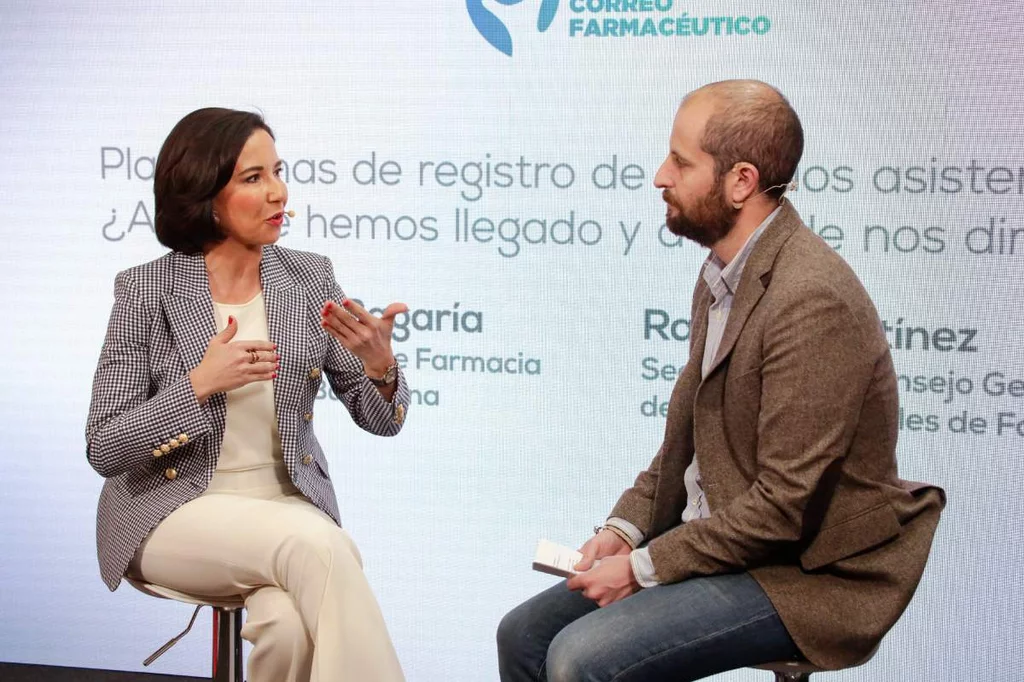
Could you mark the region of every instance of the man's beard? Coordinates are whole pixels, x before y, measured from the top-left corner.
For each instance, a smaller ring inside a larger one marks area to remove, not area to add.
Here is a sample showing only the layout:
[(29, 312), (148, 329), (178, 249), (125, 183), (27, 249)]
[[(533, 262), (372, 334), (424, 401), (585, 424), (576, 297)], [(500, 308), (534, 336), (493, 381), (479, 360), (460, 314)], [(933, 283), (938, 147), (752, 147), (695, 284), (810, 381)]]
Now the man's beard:
[(696, 201), (689, 211), (673, 201), (666, 189), (663, 193), (664, 201), (677, 209), (675, 215), (666, 214), (666, 226), (673, 234), (684, 237), (709, 248), (727, 235), (737, 220), (737, 212), (726, 204), (722, 185), (719, 181), (714, 188)]

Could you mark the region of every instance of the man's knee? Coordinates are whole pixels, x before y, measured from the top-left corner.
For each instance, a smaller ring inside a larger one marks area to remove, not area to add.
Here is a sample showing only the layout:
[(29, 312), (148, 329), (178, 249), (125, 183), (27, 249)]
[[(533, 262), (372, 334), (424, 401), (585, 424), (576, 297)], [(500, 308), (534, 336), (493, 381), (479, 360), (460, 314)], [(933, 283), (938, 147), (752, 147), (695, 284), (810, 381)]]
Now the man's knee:
[(498, 625), (496, 636), (499, 656), (513, 655), (522, 648), (522, 644), (529, 639), (529, 623), (525, 616), (523, 605), (522, 604), (508, 612), (503, 618)]
[(562, 632), (552, 640), (549, 647), (546, 662), (548, 682), (577, 682), (582, 679), (582, 673), (579, 647), (574, 644), (573, 638), (563, 636)]
[(601, 644), (597, 639), (570, 627), (558, 634), (549, 645), (546, 661), (546, 677), (549, 682), (589, 682), (606, 679)]

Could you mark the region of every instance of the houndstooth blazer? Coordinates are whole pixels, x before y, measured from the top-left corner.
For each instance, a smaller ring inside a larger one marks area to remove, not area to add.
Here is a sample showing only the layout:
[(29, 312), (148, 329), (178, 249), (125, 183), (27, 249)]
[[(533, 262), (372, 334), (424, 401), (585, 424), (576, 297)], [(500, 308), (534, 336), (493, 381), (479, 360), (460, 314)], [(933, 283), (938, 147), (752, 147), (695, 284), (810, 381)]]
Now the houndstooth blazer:
[[(105, 479), (97, 511), (97, 547), (102, 579), (114, 591), (138, 547), (162, 518), (205, 491), (216, 469), (225, 426), (226, 395), (219, 392), (200, 405), (194, 395), (187, 373), (200, 362), (217, 326), (203, 256), (172, 252), (156, 260), (119, 273), (115, 281), (115, 300), (95, 375), (86, 429), (87, 459)], [(260, 268), (270, 338), (281, 350), (280, 369), (274, 383), (274, 401), (284, 460), (295, 487), (340, 524), (338, 507), (325, 456), (313, 431), (311, 420), (322, 371), (358, 426), (374, 434), (391, 437), (400, 431), (409, 402), (409, 389), (401, 371), (392, 403), (387, 402), (365, 375), (360, 361), (320, 328), (320, 309), (325, 300), (341, 301), (345, 295), (335, 281), (330, 260), (318, 255), (272, 246), (264, 247)]]

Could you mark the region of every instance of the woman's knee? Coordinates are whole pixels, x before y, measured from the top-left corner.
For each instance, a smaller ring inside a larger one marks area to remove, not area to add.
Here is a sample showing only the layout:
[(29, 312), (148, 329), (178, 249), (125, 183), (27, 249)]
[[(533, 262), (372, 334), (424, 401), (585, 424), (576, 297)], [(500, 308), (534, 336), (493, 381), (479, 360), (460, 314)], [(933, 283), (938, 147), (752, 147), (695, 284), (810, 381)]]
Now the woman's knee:
[(267, 587), (254, 591), (245, 601), (247, 613), (241, 636), (258, 648), (269, 648), (291, 657), (307, 658), (312, 654), (312, 641), (293, 600), (289, 594), (276, 587)]
[(350, 534), (342, 528), (336, 528), (337, 532), (342, 542), (355, 559), (360, 568), (363, 568), (363, 563), (361, 553)]
[(290, 567), (301, 566), (303, 570), (310, 570), (320, 566), (325, 572), (337, 567), (350, 568), (361, 570), (362, 566), (361, 557), (354, 543), (341, 528), (324, 523), (316, 523), (309, 526), (297, 527), (283, 539), (280, 550), (277, 554), (278, 561), (283, 561), (284, 565), (279, 567), (286, 570)]

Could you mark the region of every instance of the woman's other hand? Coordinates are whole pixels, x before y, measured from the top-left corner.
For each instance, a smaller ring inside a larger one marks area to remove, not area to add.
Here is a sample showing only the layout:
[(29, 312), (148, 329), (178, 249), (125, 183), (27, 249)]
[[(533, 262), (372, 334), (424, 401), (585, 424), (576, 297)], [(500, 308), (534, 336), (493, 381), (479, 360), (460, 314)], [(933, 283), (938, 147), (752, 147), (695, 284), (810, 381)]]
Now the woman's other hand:
[(199, 365), (190, 372), (189, 376), (197, 399), (201, 405), (212, 395), (241, 387), (253, 382), (276, 379), (280, 356), (276, 351), (276, 344), (266, 341), (231, 341), (239, 329), (235, 317), (230, 317), (224, 330), (212, 338)]
[(366, 375), (380, 378), (395, 361), (391, 346), (395, 315), (408, 312), (408, 307), (403, 303), (392, 303), (385, 309), (380, 317), (374, 316), (353, 300), (345, 298), (340, 305), (332, 301), (326, 301), (321, 311), (321, 326), (333, 337), (362, 361)]

